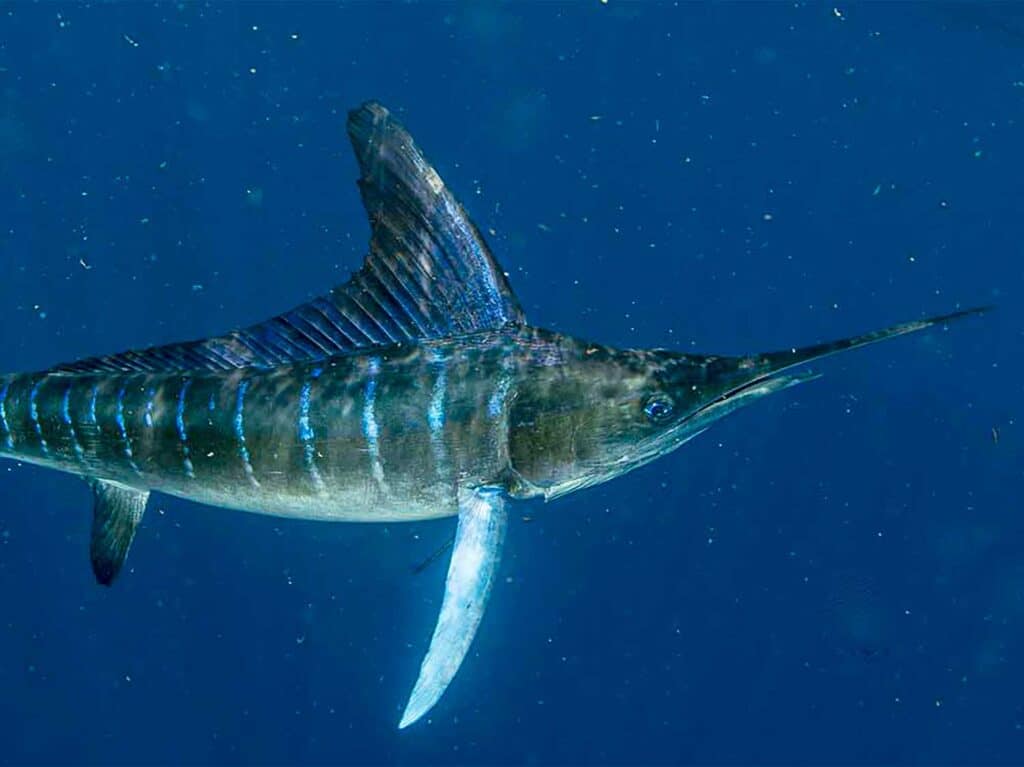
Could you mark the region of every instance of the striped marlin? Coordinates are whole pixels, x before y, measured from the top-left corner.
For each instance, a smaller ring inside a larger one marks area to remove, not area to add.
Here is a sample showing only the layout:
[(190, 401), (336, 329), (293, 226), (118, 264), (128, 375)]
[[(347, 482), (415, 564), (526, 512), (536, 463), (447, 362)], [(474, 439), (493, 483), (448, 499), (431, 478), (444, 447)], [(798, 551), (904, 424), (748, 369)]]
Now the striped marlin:
[(963, 310), (829, 343), (743, 356), (706, 356), (662, 350), (620, 350), (531, 326), (482, 235), (405, 130), (379, 103), (367, 103), (349, 114), (347, 129), (361, 172), (358, 184), (371, 226), (370, 250), (362, 267), (346, 284), (268, 321), (215, 337), (59, 364), (42, 372), (0, 376), (0, 455), (81, 475), (94, 494), (90, 560), (98, 583), (111, 585), (124, 563), (152, 490), (228, 509), (323, 521), (399, 522), (456, 516), (457, 524), (439, 617), (399, 727), (409, 726), (433, 708), (456, 673), (479, 626), (497, 568), (512, 500), (556, 497), (615, 478), (674, 450), (735, 409), (816, 376), (791, 369), (821, 357), (949, 322), (982, 309)]

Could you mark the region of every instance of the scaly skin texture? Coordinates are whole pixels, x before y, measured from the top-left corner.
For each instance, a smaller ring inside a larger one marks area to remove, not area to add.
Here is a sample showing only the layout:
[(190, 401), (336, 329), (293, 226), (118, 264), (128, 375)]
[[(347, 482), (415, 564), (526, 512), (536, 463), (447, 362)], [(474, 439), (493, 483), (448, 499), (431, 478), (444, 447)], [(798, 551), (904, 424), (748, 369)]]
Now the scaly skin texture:
[(102, 374), (38, 373), (0, 378), (0, 447), (4, 454), (65, 471), (112, 480), (131, 487), (156, 490), (228, 508), (306, 518), (377, 521), (422, 519), (456, 514), (458, 488), (498, 487), (517, 497), (530, 497), (587, 468), (610, 449), (625, 454), (647, 423), (640, 406), (670, 359), (664, 353), (620, 352), (537, 329), (514, 327), (502, 330), (269, 369), (220, 372)]
[(228, 508), (305, 518), (377, 521), (422, 519), (457, 514), (457, 486), (500, 481), (507, 464), (507, 400), (515, 373), (514, 334), (483, 334), (457, 341), (388, 347), (375, 352), (260, 370), (155, 374), (86, 374), (46, 373), (10, 376), (1, 380), (0, 447), (6, 455), (70, 472), (109, 479), (138, 489), (153, 489)]
[[(152, 489), (227, 508), (312, 519), (383, 521), (426, 519), (457, 514), (459, 489), (497, 488), (513, 497), (556, 496), (614, 478), (674, 449), (733, 409), (805, 379), (776, 375), (779, 371), (835, 352), (918, 330), (949, 318), (937, 318), (822, 345), (747, 357), (697, 356), (658, 350), (617, 350), (535, 328), (511, 326), (504, 329), (271, 368), (211, 372), (106, 374), (38, 373), (0, 378), (0, 452), (23, 460), (143, 489)], [(669, 409), (652, 418), (652, 402)]]

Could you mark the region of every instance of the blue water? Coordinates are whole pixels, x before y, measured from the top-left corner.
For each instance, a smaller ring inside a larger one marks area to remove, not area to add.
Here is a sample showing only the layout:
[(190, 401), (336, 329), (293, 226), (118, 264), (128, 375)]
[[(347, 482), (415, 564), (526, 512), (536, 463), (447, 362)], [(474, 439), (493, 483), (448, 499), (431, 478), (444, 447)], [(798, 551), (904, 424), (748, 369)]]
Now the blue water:
[(444, 565), (414, 577), (409, 570), (446, 540), (452, 523), (374, 526), (295, 523), (154, 497), (122, 577), (110, 591), (95, 586), (87, 562), (90, 494), (80, 479), (6, 462), (0, 473), (0, 760), (4, 763), (530, 763), (1018, 763), (1024, 760), (1024, 538), (1021, 397), (1024, 14), (1017, 5), (632, 5), (615, 0), (561, 5), (8, 4), (0, 9), (0, 368), (24, 371), (87, 355), (218, 333), (289, 307), (342, 281), (360, 262), (368, 236), (343, 123), (347, 109), (373, 97), (397, 112), (488, 235), (533, 323), (619, 345), (729, 353), (790, 347), (983, 302), (999, 304), (993, 315), (820, 363), (824, 378), (734, 415), (679, 452), (619, 480), (548, 505), (518, 507), (497, 586), (470, 657), (427, 723), (395, 730), (439, 607)]

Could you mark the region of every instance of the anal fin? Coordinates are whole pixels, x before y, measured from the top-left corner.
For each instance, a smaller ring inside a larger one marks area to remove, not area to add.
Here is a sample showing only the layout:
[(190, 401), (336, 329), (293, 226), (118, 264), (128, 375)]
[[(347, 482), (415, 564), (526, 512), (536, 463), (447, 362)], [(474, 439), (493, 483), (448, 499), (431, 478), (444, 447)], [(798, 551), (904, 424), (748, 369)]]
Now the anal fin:
[(98, 583), (109, 587), (120, 571), (145, 510), (149, 492), (132, 488), (108, 480), (90, 479), (94, 497), (94, 510), (91, 534), (90, 553), (92, 568)]
[(458, 525), (440, 613), (427, 653), (422, 663), (418, 678), (399, 724), (400, 729), (411, 725), (423, 716), (434, 706), (458, 671), (479, 626), (497, 570), (507, 522), (503, 496), (493, 492), (478, 490), (460, 493)]

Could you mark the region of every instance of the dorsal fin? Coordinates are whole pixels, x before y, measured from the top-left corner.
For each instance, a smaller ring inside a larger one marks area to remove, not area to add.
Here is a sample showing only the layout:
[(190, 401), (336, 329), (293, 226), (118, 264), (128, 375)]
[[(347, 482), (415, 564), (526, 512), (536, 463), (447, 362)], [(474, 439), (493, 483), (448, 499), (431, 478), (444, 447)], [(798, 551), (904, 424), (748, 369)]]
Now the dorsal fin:
[(55, 370), (81, 373), (138, 371), (153, 372), (197, 369), (222, 370), (243, 367), (267, 367), (349, 353), (388, 344), (496, 328), (525, 319), (504, 275), (474, 224), (403, 127), (380, 105), (371, 101), (350, 113), (347, 128), (361, 171), (359, 186), (372, 229), (369, 253), (362, 267), (348, 282), (311, 301), (264, 322), (217, 337), (88, 359), (58, 366)]

